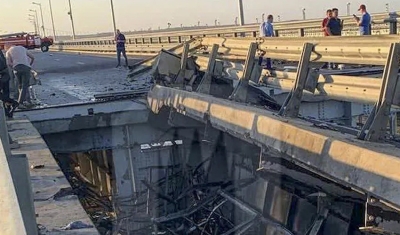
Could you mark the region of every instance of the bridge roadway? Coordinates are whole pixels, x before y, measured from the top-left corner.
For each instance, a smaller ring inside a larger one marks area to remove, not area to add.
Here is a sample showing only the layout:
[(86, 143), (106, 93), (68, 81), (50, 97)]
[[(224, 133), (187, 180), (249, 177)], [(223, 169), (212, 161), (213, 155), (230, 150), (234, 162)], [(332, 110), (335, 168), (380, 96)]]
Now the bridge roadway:
[[(60, 230), (60, 228), (74, 221), (81, 221), (92, 226), (91, 221), (82, 207), (77, 197), (68, 197), (57, 200), (53, 198), (55, 194), (70, 187), (69, 183), (59, 167), (46, 143), (37, 130), (28, 119), (35, 119), (35, 113), (39, 113), (41, 118), (57, 118), (54, 114), (64, 117), (70, 115), (61, 110), (45, 111), (46, 106), (56, 106), (70, 103), (87, 103), (95, 93), (110, 91), (121, 91), (128, 90), (134, 85), (126, 82), (126, 69), (115, 69), (115, 58), (108, 56), (101, 56), (65, 53), (43, 53), (34, 51), (36, 61), (33, 67), (38, 72), (42, 82), (42, 86), (35, 86), (37, 96), (42, 106), (30, 115), (22, 111), (16, 112), (14, 119), (7, 121), (9, 136), (14, 145), (11, 152), (13, 159), (22, 154), (26, 155), (28, 163), (27, 167), (44, 165), (44, 168), (30, 169), (30, 185), (25, 181), (21, 183), (21, 174), (10, 162), (11, 173), (17, 193), (22, 215), (24, 221), (20, 224), (15, 218), (12, 224), (6, 219), (0, 219), (0, 234), (20, 235), (25, 234), (36, 234), (30, 215), (33, 213), (32, 217), (36, 216), (36, 221), (40, 229), (40, 234), (53, 235), (94, 235), (99, 233), (93, 228), (74, 230)], [(32, 199), (34, 203), (34, 212), (29, 207), (29, 200), (24, 193), (18, 190), (32, 190)], [(73, 115), (87, 113), (87, 106), (81, 105), (76, 109), (72, 109)], [(138, 58), (129, 58), (133, 63)], [(122, 106), (114, 106), (113, 112), (117, 108)], [(15, 198), (8, 198), (14, 203)], [(126, 111), (126, 105), (121, 108)], [(8, 149), (8, 144), (3, 146)], [(10, 214), (10, 218), (16, 217)], [(1, 190), (2, 194), (7, 193)], [(2, 202), (7, 202), (3, 198)]]
[[(56, 52), (44, 53), (37, 51), (33, 51), (36, 58), (33, 69), (37, 71), (43, 85), (34, 86), (37, 96), (42, 106), (55, 105), (70, 103), (85, 102), (92, 100), (94, 94), (99, 93), (121, 91), (129, 91), (133, 86), (125, 80), (127, 70), (123, 68), (116, 69), (115, 66), (117, 62), (115, 56), (111, 55), (102, 55), (74, 53), (66, 53)], [(137, 57), (129, 57), (129, 63), (135, 63), (139, 58)]]
[[(324, 175), (329, 178), (352, 185), (356, 189), (369, 193), (400, 208), (400, 200), (398, 196), (400, 187), (400, 176), (398, 172), (400, 165), (398, 148), (388, 144), (373, 144), (356, 140), (353, 136), (313, 127), (310, 123), (292, 119), (283, 119), (269, 112), (229, 101), (216, 98), (207, 95), (182, 91), (158, 86), (149, 94), (148, 102), (153, 112), (158, 112), (161, 107), (169, 107), (191, 118), (201, 121), (209, 121), (215, 128), (223, 130), (237, 137), (268, 148), (275, 153), (282, 157), (294, 160), (305, 167)], [(115, 58), (108, 56), (85, 55), (73, 53), (66, 53), (53, 52), (49, 53), (35, 53), (38, 59), (34, 68), (39, 72), (43, 86), (37, 86), (37, 94), (42, 103), (48, 105), (55, 105), (89, 101), (95, 93), (117, 91), (125, 91), (137, 86), (138, 82), (130, 83), (126, 81), (126, 70), (114, 68)], [(15, 122), (11, 126), (15, 130), (27, 128), (26, 124)], [(17, 112), (17, 118), (25, 117), (25, 112)], [(22, 134), (15, 139), (24, 140)], [(138, 59), (133, 56), (132, 61)]]

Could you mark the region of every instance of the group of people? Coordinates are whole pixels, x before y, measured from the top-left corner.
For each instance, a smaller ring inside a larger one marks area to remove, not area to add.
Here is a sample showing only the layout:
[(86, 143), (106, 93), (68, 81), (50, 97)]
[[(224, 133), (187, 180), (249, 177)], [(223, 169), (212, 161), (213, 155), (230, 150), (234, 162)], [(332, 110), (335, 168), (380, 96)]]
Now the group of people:
[[(11, 44), (7, 43), (5, 47), (6, 54), (4, 55), (0, 49), (0, 97), (3, 103), (7, 117), (12, 117), (14, 112), (17, 108), (21, 109), (25, 109), (33, 107), (34, 105), (31, 100), (31, 95), (29, 89), (32, 79), (34, 80), (37, 79), (36, 72), (31, 69), (32, 63), (33, 65), (35, 59), (34, 55), (25, 48), (21, 46), (15, 46)], [(18, 85), (18, 101), (15, 100), (10, 97), (10, 83), (12, 76), (15, 77), (16, 81)]]
[[(322, 24), (322, 32), (323, 30), (325, 36), (342, 36), (343, 24), (344, 21), (339, 18), (339, 11), (336, 7), (332, 9), (328, 9), (326, 12), (326, 18), (323, 19)], [(360, 35), (371, 35), (371, 17), (369, 13), (367, 12), (366, 7), (363, 3), (359, 8), (358, 10), (361, 14), (363, 16), (359, 17), (353, 14), (353, 17), (356, 23), (359, 28)]]
[[(326, 18), (323, 19), (322, 26), (322, 30), (325, 36), (342, 36), (343, 25), (344, 21), (339, 18), (339, 11), (336, 7), (332, 9), (328, 9), (326, 13)], [(368, 13), (364, 4), (361, 4), (358, 10), (361, 13), (361, 17), (353, 15), (354, 20), (359, 28), (360, 35), (371, 35), (371, 17), (369, 13)], [(274, 19), (272, 15), (268, 15), (267, 21), (261, 23), (259, 33), (259, 37), (275, 37), (275, 34), (273, 24)], [(265, 69), (272, 69), (272, 62), (270, 58), (266, 58)], [(259, 65), (261, 66), (264, 60), (260, 55)]]

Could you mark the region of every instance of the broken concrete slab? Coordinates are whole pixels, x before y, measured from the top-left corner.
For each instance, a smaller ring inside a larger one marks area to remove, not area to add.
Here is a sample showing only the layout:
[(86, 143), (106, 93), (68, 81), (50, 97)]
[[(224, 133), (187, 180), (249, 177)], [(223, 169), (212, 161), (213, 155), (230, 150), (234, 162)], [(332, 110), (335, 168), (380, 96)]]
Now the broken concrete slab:
[(202, 94), (190, 92), (159, 86), (155, 86), (148, 96), (148, 103), (153, 112), (157, 113), (162, 107), (169, 107), (182, 114), (202, 122), (208, 122), (215, 128), (228, 132), (234, 136), (259, 145), (274, 149), (282, 157), (290, 159), (327, 177), (350, 186), (388, 202), (396, 207), (400, 207), (400, 200), (398, 196), (400, 187), (400, 175), (398, 169), (400, 165), (400, 153), (394, 145), (371, 143), (357, 140), (355, 137), (337, 132), (315, 128), (310, 123), (297, 119), (285, 119), (277, 116), (271, 112)]

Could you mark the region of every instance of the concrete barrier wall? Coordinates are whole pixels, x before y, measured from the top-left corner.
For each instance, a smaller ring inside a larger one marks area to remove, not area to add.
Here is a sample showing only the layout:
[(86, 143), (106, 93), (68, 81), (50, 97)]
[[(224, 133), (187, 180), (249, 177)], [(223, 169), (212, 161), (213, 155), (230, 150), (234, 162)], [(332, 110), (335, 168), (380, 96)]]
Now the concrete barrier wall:
[(38, 234), (33, 204), (33, 200), (32, 191), (30, 185), (29, 172), (26, 158), (23, 156), (19, 156), (15, 157), (11, 155), (10, 147), (4, 111), (2, 102), (0, 100), (0, 134), (1, 138), (0, 145), (0, 210), (3, 216), (0, 217), (0, 234), (9, 235), (36, 235)]

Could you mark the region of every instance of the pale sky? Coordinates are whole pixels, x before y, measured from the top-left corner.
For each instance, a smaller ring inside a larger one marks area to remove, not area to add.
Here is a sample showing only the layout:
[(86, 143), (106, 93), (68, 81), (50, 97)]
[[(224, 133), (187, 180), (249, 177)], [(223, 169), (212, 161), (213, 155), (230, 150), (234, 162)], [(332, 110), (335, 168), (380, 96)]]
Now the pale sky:
[[(202, 25), (213, 25), (217, 18), (221, 25), (234, 23), (234, 19), (238, 14), (238, 0), (114, 0), (114, 4), (117, 26), (123, 31), (146, 29), (166, 28), (169, 21), (173, 27), (195, 25), (200, 21)], [(356, 14), (359, 4), (365, 3), (369, 12), (383, 12), (387, 10), (385, 4), (389, 3), (390, 11), (400, 10), (400, 0), (366, 0), (362, 1), (344, 0), (329, 1), (325, 0), (243, 0), (245, 12), (245, 23), (256, 23), (256, 18), (260, 18), (263, 13), (267, 14), (280, 15), (281, 20), (302, 19), (302, 7), (306, 8), (307, 19), (323, 17), (327, 8), (338, 7), (342, 14), (346, 14), (346, 3), (351, 2), (351, 12)], [(76, 33), (83, 34), (102, 32), (111, 32), (113, 28), (110, 6), (110, 0), (71, 0)], [(32, 32), (34, 28), (28, 19), (29, 9), (37, 9), (40, 18), (39, 7), (31, 4), (32, 0), (0, 0), (0, 34), (25, 31)], [(51, 0), (52, 4), (56, 31), (60, 35), (66, 35), (71, 33), (71, 22), (67, 12), (69, 11), (68, 0)], [(42, 4), (45, 28), (51, 30), (51, 22), (49, 6), (49, 0), (34, 0), (34, 1)]]

